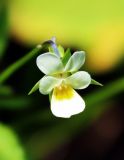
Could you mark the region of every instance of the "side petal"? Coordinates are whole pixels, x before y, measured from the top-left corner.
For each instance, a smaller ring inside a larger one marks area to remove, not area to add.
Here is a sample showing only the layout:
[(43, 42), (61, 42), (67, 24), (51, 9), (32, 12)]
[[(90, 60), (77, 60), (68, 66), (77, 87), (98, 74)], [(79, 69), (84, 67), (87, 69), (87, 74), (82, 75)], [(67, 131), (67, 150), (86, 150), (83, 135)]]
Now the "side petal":
[(61, 93), (58, 89), (54, 89), (51, 101), (51, 110), (54, 116), (55, 115), (57, 117), (68, 118), (83, 111), (85, 107), (85, 103), (81, 96), (74, 90), (70, 87), (67, 87), (67, 89), (63, 89), (63, 91), (61, 87)]
[(54, 78), (56, 77), (49, 76), (45, 76), (40, 80), (39, 85), (39, 91), (43, 94), (45, 95), (50, 93), (53, 89), (55, 87), (59, 85), (60, 85), (60, 84), (62, 80), (60, 79)]
[(75, 89), (83, 89), (89, 86), (91, 82), (91, 78), (90, 74), (84, 71), (81, 71), (77, 72), (73, 74), (65, 79), (65, 83), (70, 85), (71, 86)]
[(64, 70), (67, 72), (74, 72), (80, 69), (84, 63), (85, 61), (85, 52), (83, 51), (76, 51), (78, 52), (74, 52), (74, 53), (70, 58), (67, 63)]
[(38, 67), (44, 74), (49, 75), (58, 73), (62, 71), (63, 71), (63, 65), (61, 59), (55, 55), (49, 52), (48, 53), (42, 54), (41, 55), (37, 57), (36, 63)]

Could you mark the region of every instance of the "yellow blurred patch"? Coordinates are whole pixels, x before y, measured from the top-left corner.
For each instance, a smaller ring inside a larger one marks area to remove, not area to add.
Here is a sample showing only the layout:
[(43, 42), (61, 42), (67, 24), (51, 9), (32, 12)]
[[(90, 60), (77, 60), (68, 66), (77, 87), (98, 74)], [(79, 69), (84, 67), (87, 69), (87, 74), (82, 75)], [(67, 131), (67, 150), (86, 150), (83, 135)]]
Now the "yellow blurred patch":
[(105, 72), (108, 70), (112, 69), (119, 61), (123, 56), (124, 58), (123, 50), (124, 52), (124, 46), (123, 48), (124, 40), (124, 25), (112, 24), (114, 25), (107, 25), (102, 27), (104, 28), (99, 28), (99, 29), (96, 34), (96, 37), (94, 38), (94, 42), (92, 42), (92, 46), (87, 50), (88, 55), (87, 64), (90, 70), (98, 73)]
[(74, 47), (81, 50), (86, 50), (88, 58), (86, 62), (90, 70), (97, 73), (103, 73), (113, 69), (122, 57), (124, 48), (124, 10), (123, 8), (124, 4), (124, 0), (118, 1), (109, 0), (99, 1), (100, 0), (90, 1), (83, 0), (85, 1), (79, 0), (62, 0), (61, 3), (56, 0), (26, 0), (11, 0), (8, 5), (9, 11), (9, 15), (11, 31), (12, 35), (17, 39), (24, 44), (29, 44), (33, 45), (44, 41), (52, 37), (52, 36), (56, 36), (57, 40), (60, 44), (65, 46)]

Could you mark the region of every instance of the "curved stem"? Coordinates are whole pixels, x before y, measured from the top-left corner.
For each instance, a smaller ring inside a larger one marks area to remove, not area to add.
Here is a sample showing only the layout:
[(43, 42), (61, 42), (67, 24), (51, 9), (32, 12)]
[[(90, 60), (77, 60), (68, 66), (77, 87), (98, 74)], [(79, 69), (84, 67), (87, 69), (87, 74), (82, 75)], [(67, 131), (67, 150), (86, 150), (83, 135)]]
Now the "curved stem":
[(1, 73), (0, 78), (0, 84), (4, 83), (12, 74), (25, 64), (27, 63), (25, 62), (27, 62), (35, 56), (41, 51), (42, 47), (43, 46), (39, 45), (23, 57), (12, 64), (4, 71)]

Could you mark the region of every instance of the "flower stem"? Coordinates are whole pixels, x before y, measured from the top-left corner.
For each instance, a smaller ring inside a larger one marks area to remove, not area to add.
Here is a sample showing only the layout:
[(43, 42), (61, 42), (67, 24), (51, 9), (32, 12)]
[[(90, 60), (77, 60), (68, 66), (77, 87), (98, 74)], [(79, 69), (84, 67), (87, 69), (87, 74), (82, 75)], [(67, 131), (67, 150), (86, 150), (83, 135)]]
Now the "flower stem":
[(59, 57), (60, 57), (60, 54), (57, 47), (56, 43), (52, 40), (47, 40), (49, 41), (46, 41), (42, 44), (48, 47), (52, 48), (53, 52)]
[(12, 64), (5, 70), (1, 73), (0, 78), (0, 84), (4, 83), (12, 74), (25, 64), (35, 56), (42, 50), (42, 46), (40, 45), (39, 45), (23, 57)]

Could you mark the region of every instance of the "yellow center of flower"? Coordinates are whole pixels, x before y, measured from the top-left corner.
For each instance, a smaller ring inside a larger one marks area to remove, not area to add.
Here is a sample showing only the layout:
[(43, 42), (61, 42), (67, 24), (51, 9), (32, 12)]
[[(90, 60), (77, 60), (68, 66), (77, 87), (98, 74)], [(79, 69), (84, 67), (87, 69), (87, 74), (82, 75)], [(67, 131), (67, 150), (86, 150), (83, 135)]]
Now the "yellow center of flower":
[(74, 93), (73, 89), (68, 85), (63, 84), (59, 86), (55, 88), (54, 87), (53, 94), (56, 98), (58, 100), (71, 99), (73, 97)]

